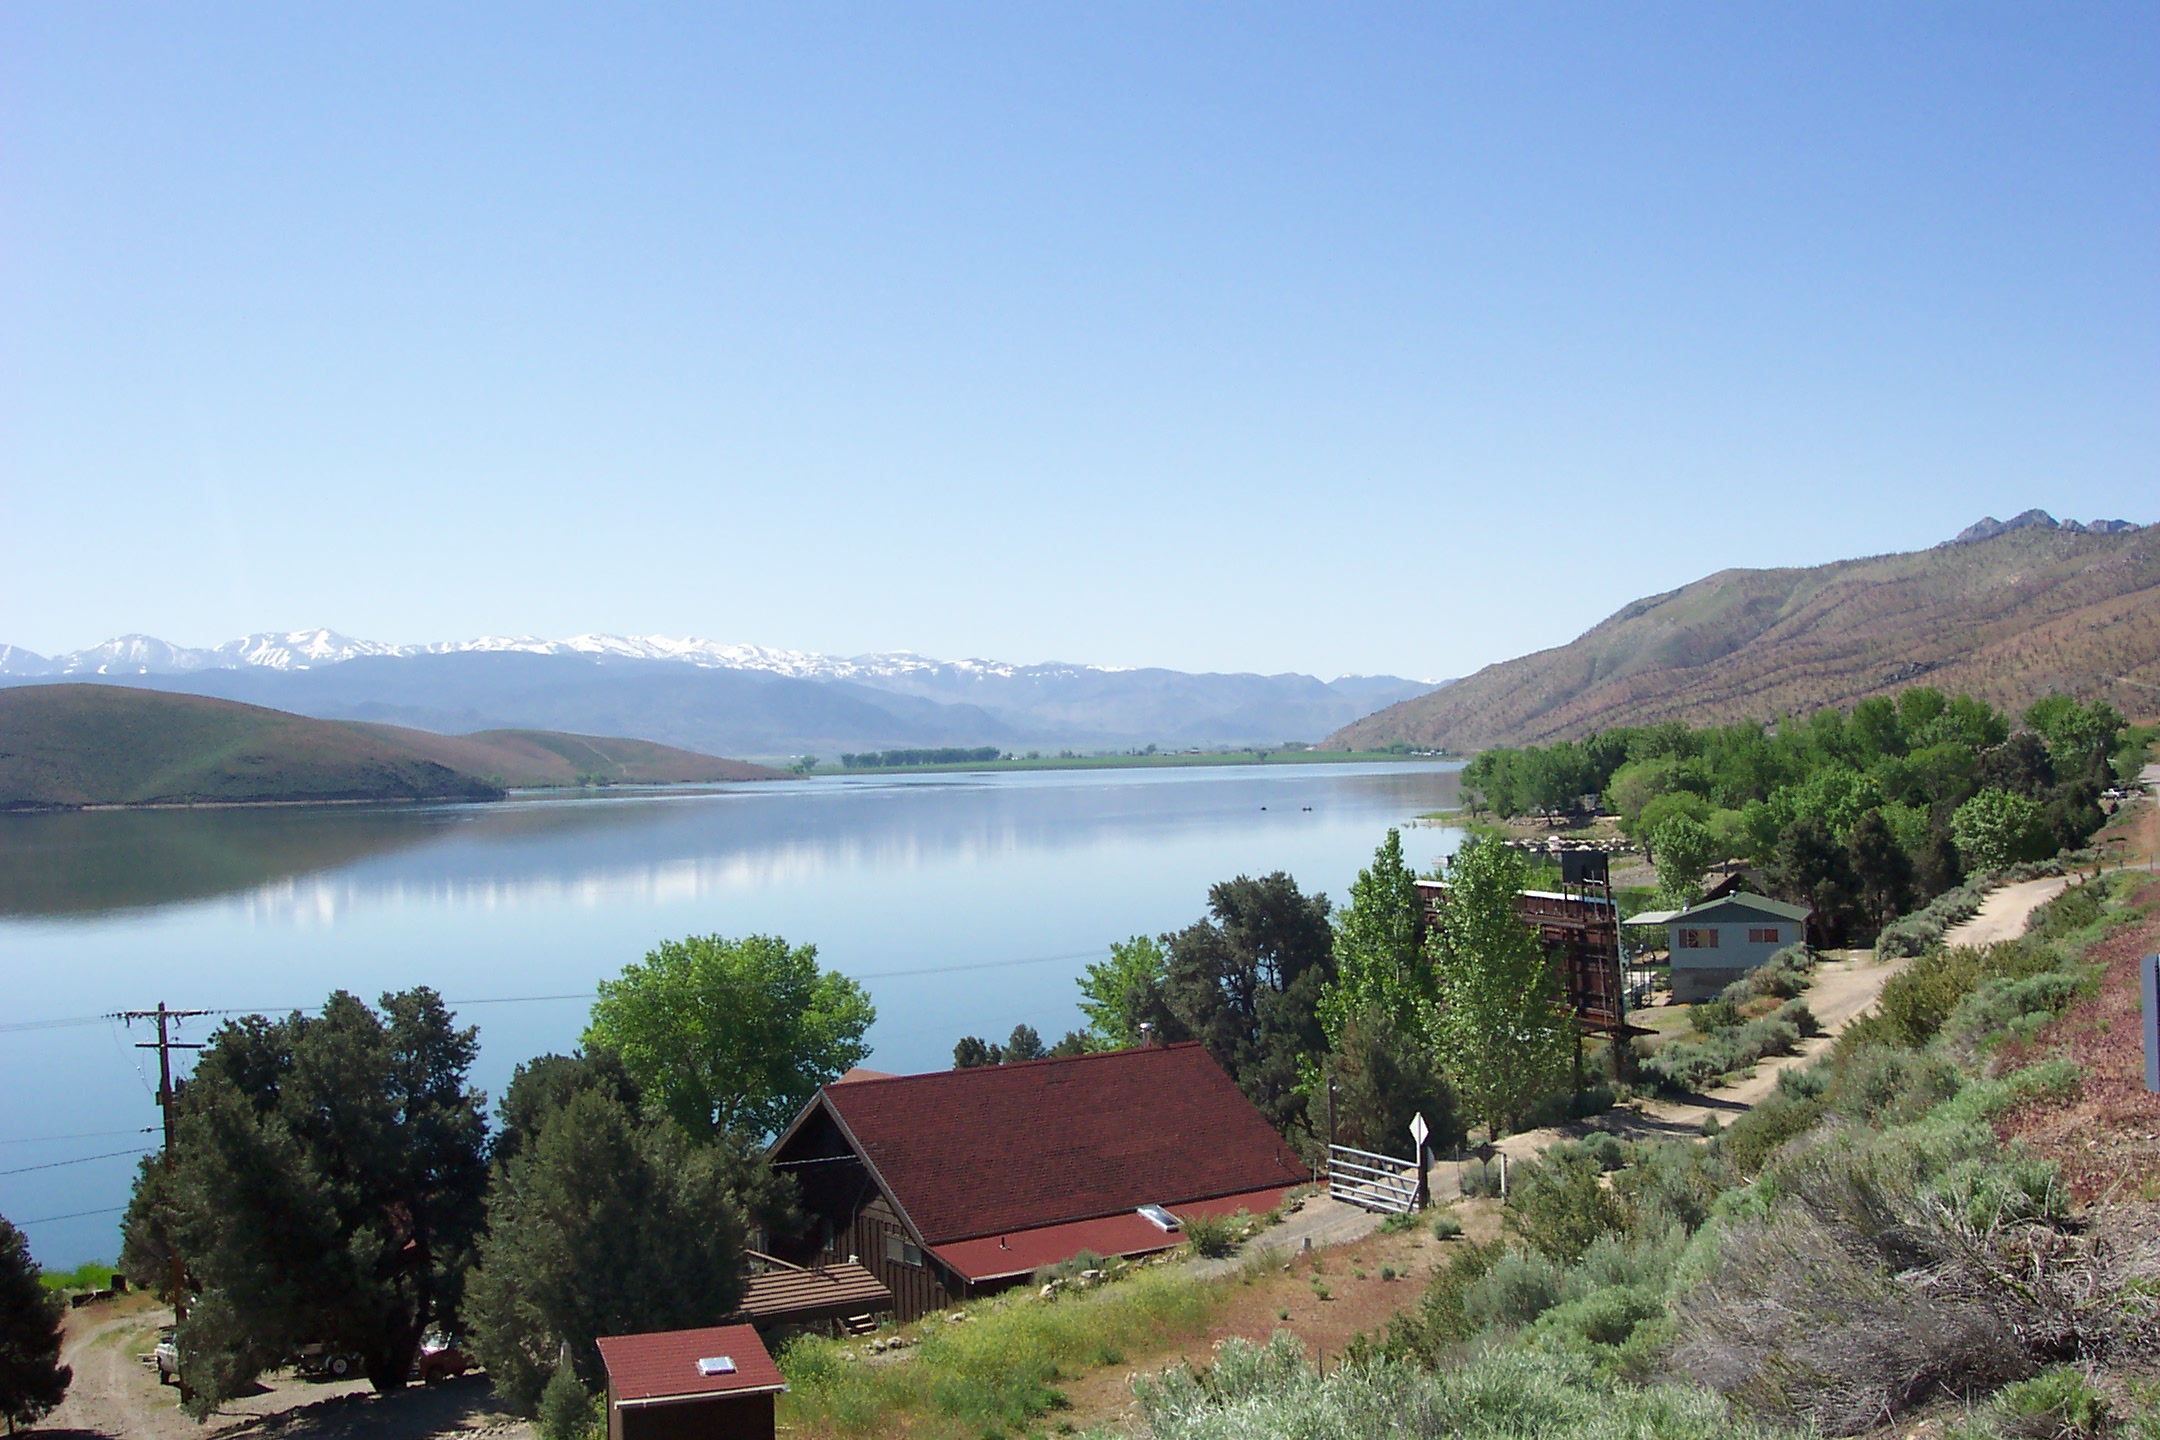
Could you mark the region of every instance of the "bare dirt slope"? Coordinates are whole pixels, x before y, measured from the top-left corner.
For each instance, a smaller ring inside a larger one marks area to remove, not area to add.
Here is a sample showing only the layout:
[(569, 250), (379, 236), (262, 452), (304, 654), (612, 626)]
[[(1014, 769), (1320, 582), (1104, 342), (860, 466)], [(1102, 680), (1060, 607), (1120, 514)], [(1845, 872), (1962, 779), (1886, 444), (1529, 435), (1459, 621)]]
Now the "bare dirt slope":
[(2132, 717), (2152, 714), (2160, 687), (2160, 525), (2125, 533), (2087, 534), (2037, 527), (1927, 550), (1807, 568), (1722, 571), (1674, 592), (1637, 601), (1567, 645), (1497, 664), (1427, 695), (1399, 703), (1336, 732), (1326, 745), (1360, 750), (1404, 742), (1463, 750), (1543, 742), (1607, 728), (1677, 719), (1698, 724), (1802, 712), (1924, 682), (2019, 711), (2051, 690), (2107, 699)]

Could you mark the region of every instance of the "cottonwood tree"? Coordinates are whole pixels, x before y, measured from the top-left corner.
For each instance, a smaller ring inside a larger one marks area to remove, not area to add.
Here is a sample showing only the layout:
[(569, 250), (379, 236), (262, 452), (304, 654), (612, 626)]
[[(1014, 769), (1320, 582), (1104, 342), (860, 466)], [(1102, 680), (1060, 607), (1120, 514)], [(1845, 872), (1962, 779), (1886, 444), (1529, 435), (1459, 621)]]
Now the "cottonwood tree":
[(724, 1147), (702, 1142), (665, 1115), (640, 1116), (604, 1085), (573, 1090), (558, 1107), (538, 1117), (538, 1128), (496, 1172), (487, 1203), (487, 1231), (464, 1310), (476, 1352), (500, 1397), (523, 1413), (533, 1414), (566, 1346), (577, 1377), (590, 1393), (606, 1382), (595, 1340), (598, 1336), (691, 1328), (722, 1323), (741, 1303), (747, 1220), (741, 1198), (742, 1177)]
[(862, 1038), (877, 1014), (866, 993), (851, 978), (818, 969), (814, 945), (792, 947), (781, 937), (753, 935), (737, 940), (711, 934), (663, 943), (613, 981), (602, 981), (584, 1038), (586, 1048), (613, 1051), (652, 1099), (694, 1136), (724, 1131), (770, 1136), (786, 1125), (817, 1090), (869, 1055)]
[(1684, 815), (1664, 821), (1650, 836), (1658, 875), (1657, 903), (1662, 908), (1685, 909), (1700, 899), (1703, 879), (1711, 864), (1719, 858), (1717, 838), (1708, 826)]
[(2052, 846), (2043, 843), (2041, 806), (2028, 796), (2001, 789), (1988, 787), (1956, 809), (1951, 822), (1952, 836), (1968, 870), (1978, 873), (2032, 857)]
[[(318, 1016), (246, 1017), (219, 1028), (180, 1095), (175, 1166), (155, 1197), (140, 1194), (129, 1218), (151, 1224), (162, 1213), (201, 1293), (175, 1336), (199, 1411), (240, 1392), (263, 1370), (304, 1345), (319, 1342), (362, 1355), (368, 1377), (379, 1391), (402, 1387), (424, 1331), (454, 1316), (481, 1221), (486, 1172), (483, 1098), (465, 1082), (477, 1046), (473, 1028), (458, 1029), (435, 992), (421, 988), (382, 997), (380, 1014), (347, 992), (335, 992)], [(158, 1236), (130, 1237), (131, 1253), (156, 1249)]]
[(1168, 955), (1159, 939), (1137, 934), (1124, 941), (1111, 943), (1109, 960), (1089, 964), (1077, 981), (1081, 994), (1079, 1007), (1088, 1022), (1088, 1034), (1095, 1047), (1107, 1050), (1133, 1047), (1141, 1042), (1137, 1027), (1151, 997), (1158, 996), (1168, 968)]
[(1362, 870), (1351, 886), (1350, 903), (1333, 917), (1333, 956), (1336, 974), (1321, 1004), (1321, 1015), (1330, 1044), (1339, 1043), (1350, 1016), (1375, 1008), (1385, 1013), (1393, 1032), (1404, 1037), (1418, 1036), (1428, 1026), (1434, 995), (1431, 967), (1421, 952), (1419, 937), (1421, 902), (1414, 873), (1406, 863), (1399, 831), (1390, 827), (1370, 866)]
[(1446, 895), (1428, 930), (1428, 944), (1438, 989), (1439, 1011), (1435, 1029), (1442, 1066), (1461, 1098), (1466, 1112), (1496, 1139), (1537, 1103), (1564, 1086), (1575, 1042), (1574, 1021), (1562, 1002), (1560, 981), (1535, 932), (1517, 916), (1515, 901), (1526, 880), (1527, 867), (1519, 853), (1495, 840), (1473, 837), (1448, 862)]
[(59, 1294), (42, 1285), (39, 1265), (31, 1258), (24, 1234), (0, 1216), (0, 1415), (5, 1415), (11, 1436), (19, 1425), (35, 1424), (61, 1402), (73, 1375), (69, 1367), (59, 1364), (64, 1306)]

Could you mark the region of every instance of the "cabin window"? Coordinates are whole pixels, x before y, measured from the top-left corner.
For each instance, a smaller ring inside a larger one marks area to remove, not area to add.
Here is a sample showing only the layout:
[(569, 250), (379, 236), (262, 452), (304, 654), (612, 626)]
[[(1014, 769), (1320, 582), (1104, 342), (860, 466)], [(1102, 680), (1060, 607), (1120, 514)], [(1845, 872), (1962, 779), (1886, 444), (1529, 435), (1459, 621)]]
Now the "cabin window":
[(888, 1232), (885, 1238), (885, 1257), (888, 1263), (903, 1265), (920, 1269), (923, 1263), (920, 1248), (900, 1234)]
[(1719, 932), (1716, 928), (1696, 929), (1691, 928), (1678, 930), (1679, 949), (1713, 949), (1719, 947)]
[(1749, 943), (1754, 944), (1778, 944), (1780, 940), (1780, 931), (1778, 927), (1751, 927), (1749, 931)]

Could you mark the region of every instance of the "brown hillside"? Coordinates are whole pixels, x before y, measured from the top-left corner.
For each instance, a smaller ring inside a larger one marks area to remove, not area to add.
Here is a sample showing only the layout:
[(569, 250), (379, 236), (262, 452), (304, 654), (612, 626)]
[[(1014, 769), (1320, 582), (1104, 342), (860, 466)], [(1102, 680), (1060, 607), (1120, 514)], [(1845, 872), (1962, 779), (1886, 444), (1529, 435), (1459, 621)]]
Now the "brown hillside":
[(471, 773), (495, 777), (514, 787), (569, 785), (588, 777), (621, 784), (690, 784), (779, 778), (780, 771), (742, 761), (717, 757), (648, 741), (533, 730), (494, 730), (454, 736), (365, 723), (355, 728), (381, 733), (445, 765)]
[(2160, 525), (2121, 534), (2085, 534), (2036, 527), (1934, 549), (1798, 569), (1722, 571), (1679, 590), (1636, 602), (1569, 644), (1489, 667), (1436, 692), (1379, 711), (1329, 737), (1329, 748), (1366, 749), (1402, 742), (1461, 750), (1542, 742), (1611, 727), (1676, 719), (1701, 724), (1842, 705), (1921, 681), (2017, 710), (2053, 690), (2106, 699), (2135, 719), (2160, 713)]
[(626, 783), (676, 783), (770, 777), (775, 771), (646, 742), (521, 730), (449, 736), (376, 725), (319, 720), (231, 701), (109, 684), (31, 684), (0, 689), (0, 809), (49, 809), (88, 806), (500, 798), (505, 786), (570, 784), (585, 776)]

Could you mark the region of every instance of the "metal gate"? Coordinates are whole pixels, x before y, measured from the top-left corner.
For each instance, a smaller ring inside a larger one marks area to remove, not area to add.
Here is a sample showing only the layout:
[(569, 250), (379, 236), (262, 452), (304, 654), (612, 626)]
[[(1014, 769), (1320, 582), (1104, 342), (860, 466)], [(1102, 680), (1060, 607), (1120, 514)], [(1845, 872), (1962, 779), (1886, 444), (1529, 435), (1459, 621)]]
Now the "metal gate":
[(1420, 1208), (1419, 1166), (1415, 1162), (1341, 1145), (1329, 1146), (1328, 1180), (1331, 1197), (1371, 1210), (1396, 1214), (1409, 1214)]

